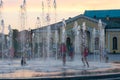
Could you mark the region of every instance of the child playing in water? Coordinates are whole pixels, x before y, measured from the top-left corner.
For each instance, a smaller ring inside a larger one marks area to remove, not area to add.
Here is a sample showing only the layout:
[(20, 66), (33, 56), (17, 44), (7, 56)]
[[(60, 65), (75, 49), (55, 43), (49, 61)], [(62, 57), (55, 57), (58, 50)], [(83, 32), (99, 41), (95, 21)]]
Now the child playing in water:
[(65, 43), (62, 43), (60, 47), (60, 51), (62, 55), (63, 63), (64, 67), (66, 63), (66, 47)]
[(89, 64), (87, 60), (88, 53), (88, 49), (87, 46), (84, 50), (84, 51), (82, 55), (82, 61), (85, 67), (86, 65), (86, 63), (88, 68), (89, 66)]
[(21, 62), (21, 64), (22, 66), (26, 65), (26, 61), (25, 57), (22, 57)]

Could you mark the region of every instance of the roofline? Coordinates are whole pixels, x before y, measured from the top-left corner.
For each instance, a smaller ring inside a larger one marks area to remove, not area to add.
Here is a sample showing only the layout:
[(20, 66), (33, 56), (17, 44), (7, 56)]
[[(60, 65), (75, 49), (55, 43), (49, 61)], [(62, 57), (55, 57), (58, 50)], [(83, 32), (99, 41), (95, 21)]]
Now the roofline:
[[(80, 18), (85, 18), (89, 20), (93, 20), (91, 21), (98, 23), (99, 21), (99, 20), (89, 17), (85, 16), (82, 14), (79, 15), (74, 17), (66, 20), (67, 22), (68, 20), (68, 23), (72, 21), (74, 21)], [(106, 22), (105, 24), (102, 20), (102, 24), (105, 26), (106, 26)], [(70, 21), (70, 19), (71, 19), (71, 20)]]
[(120, 31), (120, 29), (106, 29), (106, 31)]
[[(72, 22), (80, 18), (85, 18), (94, 22), (97, 23), (99, 22), (99, 20), (89, 17), (85, 16), (82, 14), (76, 16), (65, 20), (66, 24), (69, 24), (72, 20)], [(55, 23), (49, 25), (52, 27), (54, 26), (54, 28), (57, 23), (56, 29), (57, 28), (62, 27), (62, 21)], [(38, 28), (40, 29), (44, 29), (49, 26), (47, 25), (45, 26), (41, 27), (43, 28)], [(105, 24), (102, 20), (102, 24), (105, 26), (106, 26), (106, 22)], [(36, 29), (32, 29), (33, 33), (35, 31), (33, 30), (38, 30)], [(54, 29), (53, 28), (53, 30), (54, 30)]]
[(120, 9), (103, 9), (99, 10), (85, 10), (84, 12), (85, 14), (85, 11), (115, 11), (120, 10)]

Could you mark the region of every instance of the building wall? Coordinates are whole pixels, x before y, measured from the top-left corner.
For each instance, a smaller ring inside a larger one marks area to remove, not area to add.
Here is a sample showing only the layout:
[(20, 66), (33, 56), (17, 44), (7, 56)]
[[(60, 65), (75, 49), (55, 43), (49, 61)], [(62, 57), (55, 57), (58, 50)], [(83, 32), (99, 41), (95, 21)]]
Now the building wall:
[[(94, 29), (98, 30), (98, 22), (95, 21), (91, 19), (84, 18), (80, 18), (67, 24), (66, 29), (67, 33), (67, 37), (70, 37), (71, 38), (71, 42), (75, 43), (74, 42), (74, 37), (72, 33), (72, 31), (71, 31), (74, 26), (74, 22), (77, 21), (78, 22), (78, 26), (79, 24), (82, 29), (82, 25), (84, 21), (86, 24), (86, 28), (88, 32), (87, 36), (88, 34), (88, 39), (87, 37), (88, 41), (87, 39), (89, 50), (91, 52), (93, 52), (93, 48), (94, 44), (93, 46), (94, 42), (93, 44), (92, 40), (93, 42), (92, 37), (93, 28), (96, 28)], [(99, 32), (97, 32), (96, 34), (97, 38), (99, 36)], [(103, 29), (105, 26), (106, 25), (103, 25)]]
[[(119, 34), (120, 36), (120, 31), (114, 31), (116, 30), (112, 31), (106, 30), (106, 48), (110, 51), (108, 52), (113, 53), (115, 51), (116, 53), (120, 53), (120, 38)], [(116, 37), (117, 39), (117, 49), (118, 50), (113, 50), (113, 37)]]

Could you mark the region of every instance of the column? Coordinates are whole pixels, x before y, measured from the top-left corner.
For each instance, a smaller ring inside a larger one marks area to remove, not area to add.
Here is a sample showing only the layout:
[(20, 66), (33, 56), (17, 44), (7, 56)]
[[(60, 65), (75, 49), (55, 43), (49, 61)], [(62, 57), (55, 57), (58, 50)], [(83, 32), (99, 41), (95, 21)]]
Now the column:
[(108, 31), (108, 42), (107, 40), (108, 44), (108, 50), (110, 53), (110, 35)]

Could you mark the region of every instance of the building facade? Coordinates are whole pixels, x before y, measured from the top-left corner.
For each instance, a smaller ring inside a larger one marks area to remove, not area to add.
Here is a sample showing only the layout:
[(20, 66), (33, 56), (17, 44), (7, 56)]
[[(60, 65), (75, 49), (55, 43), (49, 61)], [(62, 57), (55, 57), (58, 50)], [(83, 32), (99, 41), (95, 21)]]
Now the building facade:
[[(86, 41), (89, 52), (93, 53), (94, 51), (99, 52), (100, 52), (101, 47), (100, 43), (101, 39), (104, 41), (102, 45), (104, 45), (104, 48), (107, 48), (110, 53), (120, 53), (120, 18), (120, 10), (88, 10), (84, 12), (86, 13), (73, 17), (71, 17), (65, 20), (66, 24), (65, 31), (66, 31), (66, 35), (65, 39), (66, 45), (69, 42), (74, 44), (75, 45), (76, 45), (75, 40), (75, 32), (73, 30), (75, 27), (75, 22), (77, 22), (78, 26), (76, 27), (80, 26), (80, 31), (82, 31), (83, 25), (85, 23), (86, 28), (85, 32), (87, 35)], [(40, 54), (35, 56), (41, 56), (45, 54), (47, 50), (45, 49), (47, 46), (48, 36), (47, 35), (47, 27), (49, 26), (44, 26), (44, 27), (36, 29), (35, 29), (28, 31), (22, 31), (18, 32), (18, 35), (15, 39), (17, 44), (14, 43), (16, 42), (12, 43), (16, 45), (13, 46), (18, 46), (18, 48), (20, 48), (18, 44), (20, 44), (24, 42), (27, 43), (23, 45), (30, 44), (27, 46), (30, 46), (33, 53)], [(51, 33), (50, 36), (50, 48), (53, 49), (54, 49), (52, 53), (54, 53), (54, 52), (56, 48), (56, 43), (57, 43), (57, 47), (59, 50), (59, 46), (62, 42), (62, 31), (63, 23), (62, 21), (54, 24), (52, 24), (50, 26)], [(101, 33), (106, 33), (104, 34), (105, 40), (101, 37)], [(99, 22), (101, 18), (101, 27), (99, 26)], [(103, 32), (99, 30), (101, 29), (100, 28), (104, 30)], [(15, 48), (17, 49), (17, 52), (19, 52), (19, 49)], [(93, 33), (95, 29), (95, 34), (93, 34)], [(57, 38), (56, 35), (56, 31), (57, 33)], [(94, 40), (93, 37), (93, 36), (95, 36)], [(17, 32), (14, 34), (15, 35)], [(21, 34), (23, 33), (24, 35)], [(23, 37), (22, 39), (20, 38)], [(56, 41), (57, 39), (57, 42)]]
[(120, 53), (120, 35), (119, 37), (120, 33), (120, 9), (116, 9), (114, 10), (86, 10), (84, 14), (84, 15), (98, 20), (99, 19), (101, 19), (105, 24), (106, 22), (105, 31), (105, 38), (106, 44), (105, 44), (107, 49), (108, 49), (110, 53)]
[[(67, 35), (66, 40), (67, 42), (68, 37), (70, 39), (71, 43), (73, 43), (75, 46), (75, 36), (73, 30), (76, 21), (78, 24), (78, 26), (80, 26), (81, 31), (83, 27), (83, 23), (85, 23), (86, 29), (87, 39), (86, 37), (87, 41), (86, 44), (87, 42), (87, 46), (89, 50), (89, 52), (93, 53), (95, 51), (99, 52), (99, 48), (100, 44), (99, 45), (100, 37), (99, 28), (98, 23), (99, 25), (99, 20), (94, 19), (83, 15), (78, 15), (78, 16), (71, 18), (70, 17), (67, 21), (66, 19), (66, 25), (67, 23), (66, 27), (66, 31)], [(95, 37), (96, 35), (94, 42), (93, 41), (93, 31), (95, 28)], [(103, 23), (102, 24), (101, 28), (104, 29), (106, 25), (107, 24)], [(78, 44), (80, 45), (79, 42)]]

